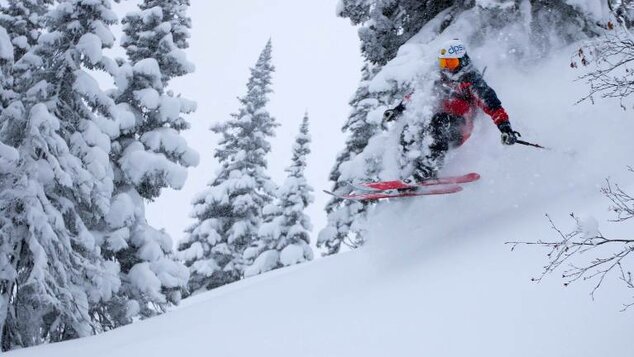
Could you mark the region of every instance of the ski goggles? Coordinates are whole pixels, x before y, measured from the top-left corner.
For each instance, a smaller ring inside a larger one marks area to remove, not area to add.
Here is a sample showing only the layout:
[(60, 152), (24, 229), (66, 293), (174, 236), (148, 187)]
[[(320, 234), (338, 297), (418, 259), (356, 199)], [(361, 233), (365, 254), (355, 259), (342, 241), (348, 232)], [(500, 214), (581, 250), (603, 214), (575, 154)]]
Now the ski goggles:
[(460, 67), (460, 59), (458, 58), (439, 58), (439, 65), (441, 69), (454, 70)]

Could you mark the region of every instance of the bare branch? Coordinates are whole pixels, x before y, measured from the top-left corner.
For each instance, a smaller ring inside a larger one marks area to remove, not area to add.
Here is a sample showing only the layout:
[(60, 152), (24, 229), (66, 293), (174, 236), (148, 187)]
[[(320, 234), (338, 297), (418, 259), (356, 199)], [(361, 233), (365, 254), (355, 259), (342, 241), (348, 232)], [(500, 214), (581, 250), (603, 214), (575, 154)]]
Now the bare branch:
[[(588, 225), (571, 213), (571, 218), (576, 222), (575, 229), (570, 232), (566, 233), (559, 229), (550, 216), (546, 215), (551, 227), (555, 233), (556, 239), (549, 241), (541, 241), (531, 242), (527, 241), (507, 242), (514, 249), (521, 245), (532, 246), (540, 246), (548, 249), (547, 262), (540, 276), (531, 280), (539, 282), (548, 275), (553, 274), (561, 268), (565, 286), (578, 281), (593, 281), (594, 285), (590, 293), (592, 298), (607, 279), (613, 275), (624, 283), (627, 288), (634, 289), (634, 281), (632, 275), (632, 269), (634, 265), (634, 238), (612, 238), (606, 237), (600, 232)], [(606, 180), (607, 184), (601, 191), (613, 204), (610, 208), (618, 217), (611, 222), (621, 222), (634, 217), (634, 198), (619, 187)], [(633, 301), (632, 303), (624, 305), (624, 310), (634, 305)], [(628, 169), (633, 172), (632, 168)]]
[(606, 0), (609, 9), (617, 21), (623, 28), (627, 29), (633, 26), (634, 19), (632, 13), (634, 10), (634, 1), (630, 0)]
[[(603, 98), (618, 98), (622, 108), (627, 109), (625, 100), (634, 93), (634, 39), (625, 28), (608, 31), (598, 39), (588, 42), (577, 51), (571, 62), (571, 67), (578, 68), (577, 60), (585, 67), (593, 65), (592, 70), (578, 78), (588, 84), (590, 89), (587, 95), (579, 99), (577, 103), (589, 100), (593, 103), (596, 96)], [(607, 27), (613, 29), (612, 24)]]
[(614, 185), (607, 179), (607, 185), (600, 191), (614, 203), (609, 209), (617, 214), (617, 218), (613, 221), (618, 222), (630, 219), (630, 218), (634, 217), (634, 198), (629, 195), (621, 189), (618, 185)]

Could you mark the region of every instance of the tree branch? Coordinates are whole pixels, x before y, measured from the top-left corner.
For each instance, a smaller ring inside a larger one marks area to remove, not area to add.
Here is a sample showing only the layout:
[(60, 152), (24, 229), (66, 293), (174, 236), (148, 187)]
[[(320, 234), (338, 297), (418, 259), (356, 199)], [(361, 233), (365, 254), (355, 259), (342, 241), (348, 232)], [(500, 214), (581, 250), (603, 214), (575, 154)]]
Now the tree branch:
[[(549, 215), (546, 215), (551, 227), (556, 233), (557, 239), (550, 241), (539, 240), (535, 242), (525, 241), (505, 242), (511, 246), (511, 251), (521, 245), (546, 247), (550, 251), (546, 254), (547, 262), (539, 276), (530, 280), (537, 282), (542, 281), (546, 276), (556, 272), (563, 267), (562, 277), (565, 287), (577, 281), (594, 281), (594, 285), (590, 293), (592, 299), (609, 276), (614, 275), (625, 284), (627, 288), (634, 289), (634, 281), (632, 277), (632, 267), (634, 267), (634, 238), (613, 238), (605, 237), (601, 232), (587, 228), (583, 222), (573, 214), (569, 214), (576, 224), (575, 229), (567, 233), (558, 228)], [(634, 198), (619, 187), (606, 180), (607, 184), (601, 191), (613, 204), (610, 208), (618, 217), (610, 222), (621, 222), (634, 217)], [(623, 306), (625, 310), (634, 305), (634, 301)], [(628, 169), (633, 172), (632, 168)]]

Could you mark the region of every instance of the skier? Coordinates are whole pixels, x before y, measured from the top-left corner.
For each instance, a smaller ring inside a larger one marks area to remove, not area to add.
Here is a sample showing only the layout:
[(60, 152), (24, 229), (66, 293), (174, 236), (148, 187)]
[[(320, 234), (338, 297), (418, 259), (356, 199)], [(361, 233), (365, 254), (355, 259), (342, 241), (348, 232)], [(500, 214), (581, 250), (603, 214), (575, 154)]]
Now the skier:
[[(515, 144), (520, 134), (512, 129), (508, 116), (494, 90), (490, 88), (481, 75), (473, 66), (469, 57), (466, 52), (466, 46), (457, 38), (446, 43), (441, 47), (439, 56), (440, 78), (435, 84), (435, 91), (438, 95), (438, 108), (432, 118), (428, 128), (433, 140), (429, 147), (430, 154), (416, 159), (412, 176), (403, 181), (410, 182), (418, 182), (437, 177), (437, 171), (442, 167), (445, 155), (449, 149), (459, 147), (470, 137), (473, 127), (473, 118), (478, 107), (490, 116), (501, 132), (502, 144), (509, 145)], [(399, 105), (392, 109), (386, 110), (384, 114), (384, 120), (389, 122), (397, 118), (406, 108), (404, 102), (409, 101), (409, 95)]]

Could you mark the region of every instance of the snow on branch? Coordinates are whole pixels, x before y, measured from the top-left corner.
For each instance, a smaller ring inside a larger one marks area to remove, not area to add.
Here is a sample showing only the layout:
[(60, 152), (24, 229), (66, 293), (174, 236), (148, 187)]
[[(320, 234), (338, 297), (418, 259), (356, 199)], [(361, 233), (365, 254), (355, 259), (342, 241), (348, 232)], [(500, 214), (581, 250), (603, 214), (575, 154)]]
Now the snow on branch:
[[(613, 222), (620, 222), (634, 217), (634, 198), (620, 188), (620, 186), (616, 184), (612, 184), (608, 179), (607, 181), (607, 185), (600, 191), (611, 200), (613, 204), (610, 208), (610, 210), (616, 213), (617, 217)], [(630, 167), (629, 170), (634, 173), (634, 169)]]
[[(583, 220), (571, 213), (571, 217), (577, 225), (571, 232), (563, 232), (547, 214), (551, 227), (556, 233), (556, 239), (549, 241), (539, 240), (535, 242), (524, 241), (506, 242), (514, 249), (521, 245), (540, 246), (548, 249), (547, 257), (548, 261), (539, 277), (533, 278), (533, 281), (540, 282), (547, 276), (563, 269), (562, 274), (564, 281), (564, 287), (579, 281), (592, 281), (594, 285), (591, 291), (592, 298), (608, 278), (615, 278), (621, 280), (627, 288), (634, 289), (634, 282), (632, 278), (632, 272), (634, 268), (634, 237), (606, 237), (598, 230), (598, 222), (592, 218)], [(615, 185), (608, 181), (607, 186), (602, 189), (602, 193), (615, 205), (609, 208), (617, 214), (617, 218), (611, 222), (622, 222), (634, 217), (634, 198)], [(634, 301), (624, 305), (624, 310), (634, 305)]]
[(634, 36), (623, 26), (616, 27), (610, 21), (606, 26), (607, 32), (602, 36), (583, 45), (572, 58), (571, 67), (578, 68), (578, 62), (585, 67), (593, 65), (592, 69), (577, 79), (587, 83), (590, 88), (589, 93), (581, 98), (578, 103), (589, 100), (594, 104), (594, 99), (597, 95), (603, 98), (614, 98), (618, 99), (622, 108), (627, 110), (626, 99), (634, 93)]

